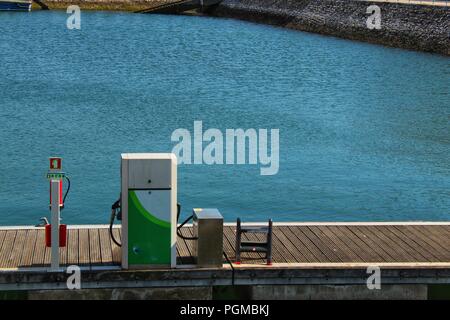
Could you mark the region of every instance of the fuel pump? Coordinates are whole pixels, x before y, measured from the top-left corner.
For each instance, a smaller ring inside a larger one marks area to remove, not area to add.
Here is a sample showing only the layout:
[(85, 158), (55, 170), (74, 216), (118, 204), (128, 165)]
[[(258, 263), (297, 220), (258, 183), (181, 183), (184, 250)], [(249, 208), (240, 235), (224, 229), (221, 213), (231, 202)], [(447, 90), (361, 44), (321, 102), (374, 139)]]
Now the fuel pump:
[[(128, 153), (121, 156), (121, 197), (111, 206), (110, 232), (113, 241), (122, 248), (122, 268), (127, 269), (137, 268), (168, 267), (176, 268), (176, 230), (177, 224), (176, 220), (177, 210), (177, 160), (174, 154), (166, 153)], [(122, 229), (121, 244), (114, 238), (112, 230), (115, 218), (122, 221)]]
[[(194, 218), (198, 226), (198, 233), (202, 235), (202, 244), (199, 255), (203, 260), (199, 262), (203, 265), (221, 265), (221, 259), (214, 256), (215, 261), (205, 263), (205, 244), (214, 237), (216, 246), (215, 253), (222, 248), (222, 231), (210, 228), (211, 224), (222, 227), (224, 219), (218, 214), (211, 214), (211, 210), (204, 210), (202, 214), (192, 214), (178, 226), (181, 211), (181, 207), (177, 202), (177, 159), (175, 155), (170, 153), (126, 153), (121, 155), (121, 191), (119, 199), (112, 203), (109, 230), (112, 241), (122, 249), (122, 269), (139, 269), (155, 267), (176, 267), (176, 246), (177, 236), (185, 240), (195, 241), (196, 246), (200, 239), (198, 235), (190, 236), (184, 236), (180, 231), (184, 225)], [(121, 243), (114, 237), (113, 228), (115, 219), (121, 221)], [(234, 268), (231, 261), (223, 250), (223, 254), (233, 270), (232, 276), (234, 280)], [(210, 257), (207, 251), (206, 258)]]

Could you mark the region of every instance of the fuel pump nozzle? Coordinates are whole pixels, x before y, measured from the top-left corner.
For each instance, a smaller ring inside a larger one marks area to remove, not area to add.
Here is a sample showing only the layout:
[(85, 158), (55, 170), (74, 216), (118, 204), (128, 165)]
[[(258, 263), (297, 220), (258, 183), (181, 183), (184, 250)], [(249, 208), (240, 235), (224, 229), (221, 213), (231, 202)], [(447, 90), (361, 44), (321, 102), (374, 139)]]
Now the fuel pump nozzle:
[(48, 217), (42, 217), (38, 220), (41, 222), (34, 226), (37, 227), (43, 227), (49, 224), (49, 222), (47, 218)]

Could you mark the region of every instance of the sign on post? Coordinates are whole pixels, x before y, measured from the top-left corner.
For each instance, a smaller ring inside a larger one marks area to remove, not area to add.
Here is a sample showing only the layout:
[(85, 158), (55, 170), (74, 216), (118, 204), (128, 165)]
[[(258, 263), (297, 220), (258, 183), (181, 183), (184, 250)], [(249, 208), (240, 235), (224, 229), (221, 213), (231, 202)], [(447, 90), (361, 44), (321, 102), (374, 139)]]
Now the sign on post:
[(49, 160), (50, 165), (49, 168), (50, 170), (54, 170), (61, 171), (62, 169), (62, 158), (58, 157), (50, 157)]
[[(64, 179), (65, 175), (65, 174), (62, 170), (62, 158), (58, 157), (50, 157), (49, 160), (49, 169), (47, 175), (47, 179), (50, 181), (55, 180), (59, 181), (59, 187), (58, 185), (59, 193), (59, 206), (62, 207), (64, 206), (63, 201), (63, 184), (62, 180)], [(52, 202), (52, 184), (50, 184), (50, 206)]]

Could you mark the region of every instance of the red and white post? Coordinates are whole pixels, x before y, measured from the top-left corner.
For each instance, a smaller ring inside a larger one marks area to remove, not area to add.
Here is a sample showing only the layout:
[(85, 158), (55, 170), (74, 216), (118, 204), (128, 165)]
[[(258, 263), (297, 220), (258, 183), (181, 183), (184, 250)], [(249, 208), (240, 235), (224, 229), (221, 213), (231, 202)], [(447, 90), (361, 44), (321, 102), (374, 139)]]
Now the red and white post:
[(60, 224), (60, 198), (61, 196), (59, 190), (60, 180), (52, 179), (50, 183), (51, 187), (51, 248), (51, 271), (59, 271), (60, 266), (59, 255), (59, 242), (60, 234), (59, 236)]
[[(61, 210), (64, 206), (62, 192), (62, 181), (65, 176), (64, 172), (62, 170), (62, 158), (58, 157), (51, 157), (49, 160), (49, 170), (47, 174), (47, 177), (50, 182), (50, 200), (51, 222), (50, 227), (51, 229), (50, 234), (51, 242), (50, 240), (51, 250), (51, 266), (50, 271), (60, 271), (59, 246), (60, 248), (60, 214)], [(48, 244), (47, 240), (46, 238), (47, 246)]]

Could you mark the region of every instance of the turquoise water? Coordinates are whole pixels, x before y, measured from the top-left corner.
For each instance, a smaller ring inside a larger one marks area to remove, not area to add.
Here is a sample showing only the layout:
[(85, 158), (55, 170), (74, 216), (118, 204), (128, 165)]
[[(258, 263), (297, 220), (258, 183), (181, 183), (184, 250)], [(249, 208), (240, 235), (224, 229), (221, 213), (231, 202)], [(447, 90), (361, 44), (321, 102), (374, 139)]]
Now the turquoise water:
[(280, 128), (280, 169), (277, 175), (261, 176), (257, 165), (180, 165), (179, 170), (179, 198), (185, 216), (194, 207), (218, 207), (228, 221), (240, 216), (247, 220), (264, 220), (270, 216), (277, 221), (450, 220), (450, 58), (384, 47), (232, 20), (191, 17), (82, 12), (82, 30), (67, 30), (65, 12), (33, 12), (29, 14), (0, 13), (0, 225), (35, 224), (40, 216), (48, 214), (48, 183), (45, 178), (48, 155), (64, 156), (64, 169), (71, 175), (72, 187), (63, 215), (65, 223), (107, 223), (111, 204), (119, 194), (120, 152), (166, 152), (172, 150), (171, 133), (178, 128), (193, 130), (193, 120), (202, 120), (204, 128)]

